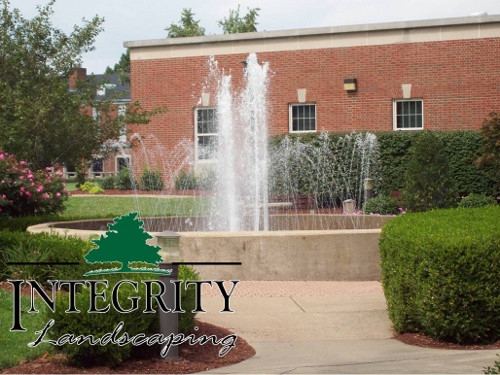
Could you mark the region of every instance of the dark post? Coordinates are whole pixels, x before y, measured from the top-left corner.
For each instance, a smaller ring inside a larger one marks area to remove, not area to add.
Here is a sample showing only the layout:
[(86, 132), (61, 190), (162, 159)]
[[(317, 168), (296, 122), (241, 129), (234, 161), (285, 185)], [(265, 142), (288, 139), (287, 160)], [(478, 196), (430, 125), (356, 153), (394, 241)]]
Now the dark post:
[[(175, 305), (175, 285), (170, 280), (177, 280), (178, 276), (178, 265), (169, 263), (161, 263), (159, 268), (165, 270), (170, 269), (173, 271), (168, 275), (160, 275), (160, 280), (165, 286), (165, 292), (162, 297), (163, 301), (168, 308), (172, 310)], [(160, 333), (165, 336), (172, 334), (177, 335), (178, 333), (178, 314), (171, 312), (164, 312), (160, 310), (159, 312), (160, 328)], [(178, 350), (178, 346), (172, 345), (164, 359), (177, 360), (179, 359)]]
[[(175, 305), (175, 285), (171, 281), (178, 280), (178, 265), (172, 263), (180, 261), (180, 235), (175, 232), (166, 230), (157, 235), (158, 244), (161, 248), (160, 252), (165, 263), (160, 263), (160, 269), (172, 269), (170, 275), (160, 275), (160, 280), (165, 286), (165, 292), (162, 297), (163, 301), (168, 308), (173, 310)], [(178, 313), (159, 311), (160, 327), (160, 333), (165, 336), (172, 334), (178, 335)], [(178, 346), (171, 346), (165, 358), (166, 359), (175, 360), (179, 360), (178, 351)]]

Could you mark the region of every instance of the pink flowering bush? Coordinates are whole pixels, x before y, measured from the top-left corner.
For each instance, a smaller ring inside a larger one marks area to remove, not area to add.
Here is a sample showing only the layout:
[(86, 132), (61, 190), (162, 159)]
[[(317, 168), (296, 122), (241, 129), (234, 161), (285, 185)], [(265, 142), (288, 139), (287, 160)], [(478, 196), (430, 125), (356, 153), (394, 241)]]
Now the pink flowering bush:
[(63, 202), (68, 199), (69, 194), (66, 190), (61, 171), (54, 171), (49, 166), (44, 170), (34, 172), (29, 169), (28, 164), (24, 161), (17, 161), (14, 155), (10, 155), (6, 152), (0, 150), (0, 216), (8, 216), (12, 217), (34, 215), (47, 215), (62, 212), (64, 208)]

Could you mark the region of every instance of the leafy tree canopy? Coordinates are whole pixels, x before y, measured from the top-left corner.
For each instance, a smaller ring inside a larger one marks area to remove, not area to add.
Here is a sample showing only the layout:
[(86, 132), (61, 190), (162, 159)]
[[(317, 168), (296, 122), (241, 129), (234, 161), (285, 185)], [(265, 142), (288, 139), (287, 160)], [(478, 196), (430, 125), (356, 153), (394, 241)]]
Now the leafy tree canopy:
[(189, 37), (196, 36), (201, 36), (205, 35), (205, 29), (199, 25), (199, 20), (194, 20), (194, 14), (190, 9), (184, 8), (182, 11), (180, 23), (176, 24), (172, 23), (170, 26), (165, 29), (168, 33), (169, 38)]
[[(97, 90), (102, 83), (92, 79), (77, 81), (74, 88), (69, 89), (69, 80), (77, 67), (81, 65), (83, 54), (93, 50), (95, 39), (102, 30), (104, 19), (96, 16), (90, 20), (83, 20), (83, 26), (75, 25), (71, 33), (67, 34), (53, 26), (51, 21), (55, 0), (49, 1), (47, 5), (37, 7), (37, 14), (31, 19), (24, 18), (18, 9), (11, 9), (9, 0), (0, 0), (0, 148), (29, 162), (33, 169), (39, 169), (59, 163), (77, 165), (84, 159), (90, 160), (94, 154), (101, 151), (101, 147), (106, 140), (117, 139), (126, 122), (134, 122), (138, 117), (141, 123), (146, 121), (138, 105), (131, 106), (132, 110), (125, 116), (116, 117), (111, 115), (114, 109), (112, 96), (103, 99), (97, 97)], [(98, 116), (93, 116), (90, 108), (94, 108)]]
[(257, 18), (259, 14), (260, 8), (247, 8), (248, 12), (245, 16), (240, 16), (240, 6), (239, 4), (237, 10), (230, 9), (228, 17), (218, 21), (218, 25), (222, 28), (224, 34), (229, 34), (251, 32), (257, 32)]
[(115, 64), (113, 68), (112, 68), (108, 66), (106, 69), (105, 73), (108, 74), (119, 73), (123, 72), (130, 73), (130, 53), (128, 49), (127, 50), (127, 51), (120, 56), (119, 62)]
[(105, 74), (119, 74), (122, 84), (126, 82), (130, 82), (130, 76), (129, 78), (130, 70), (130, 52), (127, 48), (126, 52), (121, 55), (119, 62), (115, 64), (113, 68), (108, 66), (105, 71)]

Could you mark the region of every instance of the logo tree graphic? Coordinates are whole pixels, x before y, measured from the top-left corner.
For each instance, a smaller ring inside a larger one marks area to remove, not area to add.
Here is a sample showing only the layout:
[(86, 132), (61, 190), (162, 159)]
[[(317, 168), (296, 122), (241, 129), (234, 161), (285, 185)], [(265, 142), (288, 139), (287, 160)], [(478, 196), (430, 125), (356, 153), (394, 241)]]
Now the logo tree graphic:
[(133, 212), (114, 219), (114, 222), (108, 224), (108, 230), (105, 235), (101, 235), (99, 239), (91, 241), (99, 247), (90, 250), (84, 257), (87, 263), (97, 263), (120, 262), (122, 268), (114, 270), (99, 270), (91, 273), (127, 272), (140, 272), (140, 269), (130, 268), (130, 262), (141, 262), (157, 266), (162, 261), (162, 257), (157, 252), (162, 249), (157, 246), (153, 246), (146, 243), (147, 239), (154, 238), (143, 229), (143, 222), (137, 218), (137, 212)]

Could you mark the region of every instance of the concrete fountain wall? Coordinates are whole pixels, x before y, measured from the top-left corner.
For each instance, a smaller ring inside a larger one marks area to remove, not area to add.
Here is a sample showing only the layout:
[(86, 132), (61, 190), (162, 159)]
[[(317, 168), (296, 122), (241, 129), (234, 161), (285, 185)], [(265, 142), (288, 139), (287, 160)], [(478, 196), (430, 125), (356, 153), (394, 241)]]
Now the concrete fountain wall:
[[(176, 230), (180, 235), (180, 252), (182, 260), (186, 262), (241, 262), (242, 266), (195, 266), (202, 279), (277, 280), (297, 280), (308, 281), (319, 280), (342, 281), (367, 281), (380, 279), (380, 255), (378, 245), (382, 225), (392, 218), (385, 216), (304, 215), (300, 221), (301, 227), (309, 229), (232, 232), (210, 232), (186, 231), (186, 226), (192, 227), (193, 223), (203, 224), (199, 218), (175, 218), (145, 219), (145, 227), (151, 235), (156, 236), (160, 232), (158, 225), (165, 229)], [(52, 223), (37, 225), (27, 228), (31, 232), (52, 232), (88, 238), (105, 233), (107, 221), (85, 221)], [(297, 217), (291, 218), (284, 215), (276, 215), (270, 224), (283, 229), (283, 222), (297, 223)], [(313, 229), (320, 224), (323, 229)], [(148, 223), (156, 232), (148, 229)], [(156, 237), (150, 243), (157, 244)]]

